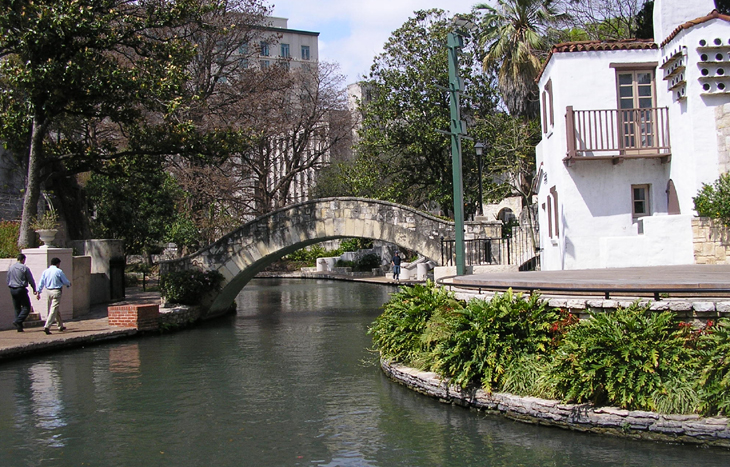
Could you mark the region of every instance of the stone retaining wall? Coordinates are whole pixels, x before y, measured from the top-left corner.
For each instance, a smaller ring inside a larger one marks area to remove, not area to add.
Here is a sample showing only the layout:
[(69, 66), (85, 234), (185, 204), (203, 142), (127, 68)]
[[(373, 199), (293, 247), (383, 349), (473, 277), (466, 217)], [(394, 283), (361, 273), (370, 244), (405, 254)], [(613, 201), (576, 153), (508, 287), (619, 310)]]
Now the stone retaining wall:
[[(640, 304), (649, 306), (652, 311), (673, 311), (678, 319), (685, 321), (695, 321), (702, 324), (708, 320), (715, 320), (721, 317), (730, 317), (730, 299), (680, 299), (670, 298), (657, 301), (648, 299), (639, 299)], [(549, 307), (565, 309), (583, 319), (588, 318), (589, 313), (608, 312), (614, 311), (618, 307), (626, 308), (636, 301), (627, 299), (623, 300), (606, 299), (566, 298), (546, 298)], [(476, 298), (487, 300), (491, 299), (494, 294), (493, 292), (486, 292), (481, 294), (465, 292), (456, 292), (456, 298), (467, 301)]]
[(694, 255), (696, 264), (730, 264), (730, 228), (726, 227), (719, 221), (707, 218), (693, 218), (692, 223)]
[(594, 407), (589, 404), (564, 404), (559, 401), (528, 397), (521, 397), (504, 393), (488, 393), (480, 389), (462, 389), (447, 382), (434, 373), (421, 371), (400, 365), (381, 361), (381, 366), (385, 374), (393, 380), (423, 394), (437, 398), (443, 402), (500, 413), (511, 419), (528, 423), (560, 427), (567, 429), (640, 439), (687, 443), (730, 448), (730, 419), (723, 417), (713, 417), (703, 418), (696, 415), (665, 415), (652, 412), (626, 410), (609, 407)]
[(163, 331), (167, 331), (184, 328), (197, 322), (202, 318), (201, 307), (193, 307), (181, 306), (179, 307), (163, 309), (159, 316), (159, 329)]

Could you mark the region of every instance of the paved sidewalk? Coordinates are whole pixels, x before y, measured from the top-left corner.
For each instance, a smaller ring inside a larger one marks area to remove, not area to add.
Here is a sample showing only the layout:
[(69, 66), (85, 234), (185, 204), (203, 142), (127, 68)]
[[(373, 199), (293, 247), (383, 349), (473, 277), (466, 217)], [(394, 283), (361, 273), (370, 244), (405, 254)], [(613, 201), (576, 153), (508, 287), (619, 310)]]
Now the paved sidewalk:
[(103, 341), (131, 336), (137, 334), (137, 329), (112, 326), (108, 325), (107, 312), (108, 306), (135, 303), (160, 303), (160, 296), (158, 292), (145, 292), (138, 288), (126, 288), (126, 296), (123, 301), (93, 305), (88, 313), (80, 317), (63, 322), (67, 330), (60, 333), (55, 325), (51, 328), (52, 335), (46, 335), (42, 326), (26, 327), (24, 332), (18, 332), (14, 329), (10, 330), (0, 331), (0, 361), (36, 353), (96, 343)]

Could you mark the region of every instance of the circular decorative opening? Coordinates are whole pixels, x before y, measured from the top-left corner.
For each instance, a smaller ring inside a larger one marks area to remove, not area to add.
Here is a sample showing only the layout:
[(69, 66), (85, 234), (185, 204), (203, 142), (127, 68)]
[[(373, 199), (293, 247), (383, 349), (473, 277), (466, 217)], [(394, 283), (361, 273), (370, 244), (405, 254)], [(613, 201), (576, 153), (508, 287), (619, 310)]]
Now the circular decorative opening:
[(725, 88), (725, 84), (723, 83), (718, 83), (717, 87), (719, 88), (717, 89), (724, 90)]
[(707, 54), (701, 54), (700, 59), (701, 57), (701, 61), (705, 62), (706, 60), (707, 62), (708, 58)]
[(700, 47), (701, 46), (705, 46), (706, 45), (706, 41), (703, 39), (702, 38), (699, 42)]
[(702, 70), (701, 68), (701, 73), (703, 76), (707, 76), (709, 74), (709, 70), (705, 68), (703, 68)]
[(721, 45), (722, 43), (721, 39), (718, 38), (714, 39), (715, 46), (716, 45)]
[(704, 85), (703, 83), (703, 90), (708, 91), (710, 90), (710, 86), (709, 83), (705, 83)]
[(715, 57), (717, 61), (722, 61), (724, 57), (723, 54), (719, 54), (718, 52)]
[(719, 68), (717, 71), (717, 74), (720, 75), (724, 75), (724, 73), (725, 73), (723, 68)]

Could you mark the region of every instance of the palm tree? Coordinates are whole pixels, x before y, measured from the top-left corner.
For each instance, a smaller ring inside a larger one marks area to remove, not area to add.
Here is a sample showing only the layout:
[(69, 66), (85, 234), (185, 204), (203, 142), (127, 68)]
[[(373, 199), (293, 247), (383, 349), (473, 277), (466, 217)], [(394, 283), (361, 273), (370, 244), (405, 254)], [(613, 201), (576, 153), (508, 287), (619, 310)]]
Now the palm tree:
[(550, 26), (565, 18), (565, 14), (558, 13), (553, 6), (553, 0), (498, 0), (496, 7), (485, 4), (476, 5), (474, 9), (486, 11), (481, 21), (484, 31), (480, 41), (486, 51), (483, 61), (484, 68), (498, 68), (498, 86), (505, 104), (512, 115), (533, 118), (537, 117), (539, 109), (538, 88), (535, 80), (542, 66), (541, 56), (545, 54), (548, 45), (545, 40), (547, 31)]

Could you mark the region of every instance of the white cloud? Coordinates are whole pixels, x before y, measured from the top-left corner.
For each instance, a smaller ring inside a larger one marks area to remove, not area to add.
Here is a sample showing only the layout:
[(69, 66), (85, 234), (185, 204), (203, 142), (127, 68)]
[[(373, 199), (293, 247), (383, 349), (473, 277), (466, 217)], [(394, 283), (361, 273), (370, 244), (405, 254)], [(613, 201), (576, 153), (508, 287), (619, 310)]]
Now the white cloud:
[(360, 76), (367, 74), (375, 56), (382, 52), (384, 44), (392, 32), (403, 24), (418, 9), (442, 8), (453, 14), (469, 12), (474, 4), (483, 3), (483, 0), (433, 0), (429, 2), (414, 0), (367, 0), (363, 2), (336, 0), (274, 0), (274, 16), (286, 17), (290, 28), (320, 32), (319, 41), (320, 59), (340, 63), (341, 72), (346, 75), (348, 83), (356, 81)]

